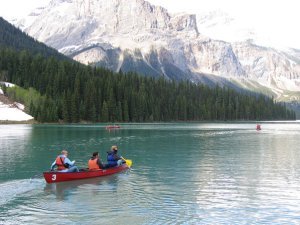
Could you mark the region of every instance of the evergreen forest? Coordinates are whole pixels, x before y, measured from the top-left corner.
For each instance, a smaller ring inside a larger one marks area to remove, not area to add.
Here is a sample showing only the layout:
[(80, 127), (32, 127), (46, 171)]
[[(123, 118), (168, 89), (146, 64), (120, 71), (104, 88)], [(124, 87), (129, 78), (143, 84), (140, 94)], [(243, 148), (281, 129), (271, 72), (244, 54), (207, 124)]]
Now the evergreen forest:
[(91, 122), (141, 122), (164, 121), (197, 121), (256, 120), (280, 120), (295, 119), (295, 113), (287, 108), (285, 104), (279, 103), (266, 96), (247, 92), (240, 92), (224, 87), (210, 87), (200, 84), (196, 84), (186, 81), (170, 81), (163, 78), (157, 78), (141, 76), (135, 73), (117, 73), (101, 68), (86, 66), (74, 61), (62, 59), (58, 57), (32, 53), (31, 51), (0, 47), (0, 80), (17, 84), (20, 88), (11, 88), (5, 92), (11, 97), (20, 101), (25, 104), (27, 112), (40, 122), (55, 122), (62, 121), (66, 123)]

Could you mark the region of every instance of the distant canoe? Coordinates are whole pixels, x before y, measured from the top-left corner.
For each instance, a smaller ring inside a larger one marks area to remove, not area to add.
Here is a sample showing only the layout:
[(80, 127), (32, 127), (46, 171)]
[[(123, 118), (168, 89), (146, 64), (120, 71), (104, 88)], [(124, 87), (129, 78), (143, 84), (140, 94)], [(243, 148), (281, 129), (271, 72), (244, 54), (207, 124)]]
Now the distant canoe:
[(118, 125), (110, 125), (106, 126), (106, 129), (117, 129), (122, 128)]
[(259, 124), (256, 125), (256, 130), (261, 130), (261, 125)]

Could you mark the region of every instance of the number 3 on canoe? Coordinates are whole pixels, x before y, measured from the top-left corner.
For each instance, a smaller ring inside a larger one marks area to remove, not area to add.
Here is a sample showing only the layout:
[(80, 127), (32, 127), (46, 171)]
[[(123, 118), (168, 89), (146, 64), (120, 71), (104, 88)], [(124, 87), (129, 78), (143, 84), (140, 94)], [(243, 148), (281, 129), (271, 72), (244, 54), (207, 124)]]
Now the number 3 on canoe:
[(52, 181), (55, 181), (56, 179), (56, 174), (53, 174), (52, 177)]

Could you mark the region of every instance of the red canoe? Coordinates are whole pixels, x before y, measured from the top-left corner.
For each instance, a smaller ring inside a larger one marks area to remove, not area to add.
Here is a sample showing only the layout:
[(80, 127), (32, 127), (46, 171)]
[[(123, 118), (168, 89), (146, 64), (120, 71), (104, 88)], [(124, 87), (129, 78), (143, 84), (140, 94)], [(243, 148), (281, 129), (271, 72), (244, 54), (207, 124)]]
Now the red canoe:
[(44, 172), (43, 174), (45, 179), (47, 183), (52, 183), (68, 181), (83, 179), (105, 176), (121, 172), (126, 170), (130, 167), (126, 164), (122, 164), (121, 166), (115, 167), (110, 168), (102, 170), (102, 169), (94, 171), (90, 171), (70, 172), (72, 173), (66, 172), (56, 172), (58, 171)]
[(118, 125), (110, 125), (106, 126), (106, 129), (117, 129), (122, 128)]

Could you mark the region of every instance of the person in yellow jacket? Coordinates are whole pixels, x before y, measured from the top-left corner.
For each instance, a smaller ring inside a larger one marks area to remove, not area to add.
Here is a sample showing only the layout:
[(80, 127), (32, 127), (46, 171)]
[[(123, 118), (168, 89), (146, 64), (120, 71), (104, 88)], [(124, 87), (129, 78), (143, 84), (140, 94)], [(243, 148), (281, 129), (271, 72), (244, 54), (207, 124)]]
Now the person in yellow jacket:
[(89, 170), (94, 170), (105, 169), (107, 166), (102, 163), (99, 157), (99, 153), (98, 152), (94, 152), (88, 162), (88, 166)]

